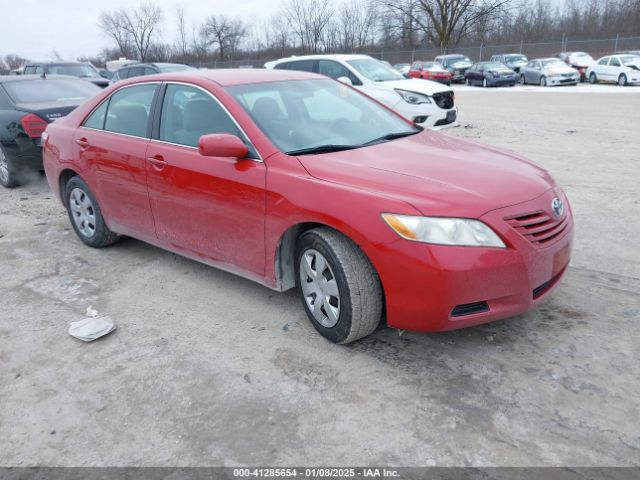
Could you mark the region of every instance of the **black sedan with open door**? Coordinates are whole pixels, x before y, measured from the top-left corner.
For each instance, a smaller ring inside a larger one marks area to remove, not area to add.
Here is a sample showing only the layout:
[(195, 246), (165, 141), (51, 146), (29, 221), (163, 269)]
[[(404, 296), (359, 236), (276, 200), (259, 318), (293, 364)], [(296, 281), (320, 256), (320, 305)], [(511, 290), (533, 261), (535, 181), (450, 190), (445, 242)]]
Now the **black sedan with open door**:
[(8, 188), (16, 187), (25, 181), (30, 171), (42, 170), (41, 136), (48, 124), (66, 115), (87, 99), (101, 91), (98, 86), (75, 77), (25, 75), (23, 76), (0, 76), (0, 184)]

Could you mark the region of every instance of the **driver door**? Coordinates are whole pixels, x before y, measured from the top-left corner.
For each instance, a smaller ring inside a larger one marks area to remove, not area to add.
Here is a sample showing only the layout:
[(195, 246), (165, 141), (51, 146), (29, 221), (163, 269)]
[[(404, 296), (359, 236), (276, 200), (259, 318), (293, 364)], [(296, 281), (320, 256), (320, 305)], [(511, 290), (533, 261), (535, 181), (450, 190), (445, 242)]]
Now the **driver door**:
[(236, 272), (260, 277), (264, 275), (265, 263), (264, 236), (266, 167), (251, 145), (249, 158), (202, 157), (197, 147), (200, 136), (210, 133), (229, 133), (240, 137), (249, 145), (248, 140), (229, 113), (213, 95), (202, 88), (191, 85), (170, 83), (163, 89), (159, 124), (147, 149), (147, 179), (149, 198), (159, 240), (169, 248)]

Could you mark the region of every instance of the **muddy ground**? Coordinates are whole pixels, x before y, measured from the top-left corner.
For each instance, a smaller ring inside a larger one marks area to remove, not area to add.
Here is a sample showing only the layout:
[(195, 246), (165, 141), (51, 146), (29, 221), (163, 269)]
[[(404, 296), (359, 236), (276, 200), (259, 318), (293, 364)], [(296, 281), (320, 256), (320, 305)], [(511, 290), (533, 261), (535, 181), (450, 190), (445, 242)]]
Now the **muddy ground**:
[[(546, 304), (523, 316), (475, 328), (440, 334), (404, 333), (382, 328), (369, 338), (349, 346), (332, 346), (312, 329), (293, 291), (282, 294), (128, 238), (105, 250), (88, 249), (76, 239), (61, 205), (53, 199), (43, 177), (22, 188), (0, 194), (0, 465), (86, 466), (91, 465), (396, 465), (640, 465), (640, 330), (640, 219), (639, 192), (640, 94), (510, 92), (503, 96), (471, 89), (457, 91), (461, 126), (448, 132), (516, 150), (548, 167), (571, 199), (577, 225), (574, 257), (564, 281)], [(82, 318), (89, 305), (117, 320), (118, 330), (97, 342), (85, 344), (67, 335), (68, 322)]]

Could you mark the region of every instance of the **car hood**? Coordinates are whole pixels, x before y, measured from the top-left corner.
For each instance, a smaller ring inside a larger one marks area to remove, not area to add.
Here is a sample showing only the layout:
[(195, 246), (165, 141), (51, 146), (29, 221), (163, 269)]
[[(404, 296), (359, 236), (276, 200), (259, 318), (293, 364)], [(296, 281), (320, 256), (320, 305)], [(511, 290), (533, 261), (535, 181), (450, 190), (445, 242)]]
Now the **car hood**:
[(429, 95), (432, 95), (436, 93), (447, 92), (451, 89), (444, 87), (439, 83), (412, 78), (413, 79), (396, 80), (392, 81), (378, 82), (377, 85), (384, 86), (393, 89), (401, 89)]
[(511, 66), (520, 67), (525, 65), (529, 62), (525, 61), (509, 61), (511, 62), (506, 62), (507, 67), (508, 66)]
[(472, 63), (466, 62), (457, 62), (459, 63), (452, 64), (451, 63), (450, 68), (455, 70), (466, 69), (470, 68), (472, 65)]
[(493, 68), (488, 71), (490, 72), (494, 72), (500, 74), (511, 74), (515, 73), (512, 69), (508, 68)]
[(556, 185), (548, 172), (532, 162), (516, 154), (437, 132), (424, 131), (416, 135), (359, 149), (298, 157), (300, 162), (312, 176), (326, 181), (377, 192), (382, 195), (405, 201), (415, 207), (424, 215), (469, 217), (478, 218), (489, 211), (527, 201), (539, 196)]
[(562, 66), (559, 67), (546, 68), (543, 70), (547, 73), (551, 74), (555, 74), (576, 73), (576, 70), (574, 68), (567, 66), (564, 67)]

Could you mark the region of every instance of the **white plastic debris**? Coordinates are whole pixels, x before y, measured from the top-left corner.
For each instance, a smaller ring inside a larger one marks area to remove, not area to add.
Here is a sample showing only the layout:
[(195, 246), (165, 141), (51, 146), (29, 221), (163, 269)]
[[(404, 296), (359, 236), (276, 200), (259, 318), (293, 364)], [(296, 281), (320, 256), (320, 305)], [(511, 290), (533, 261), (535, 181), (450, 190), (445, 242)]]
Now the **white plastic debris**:
[(69, 323), (69, 334), (74, 337), (85, 342), (90, 342), (108, 334), (115, 330), (116, 326), (112, 319), (106, 315), (100, 315), (97, 310), (93, 309), (90, 305), (86, 310), (87, 317), (81, 320)]

